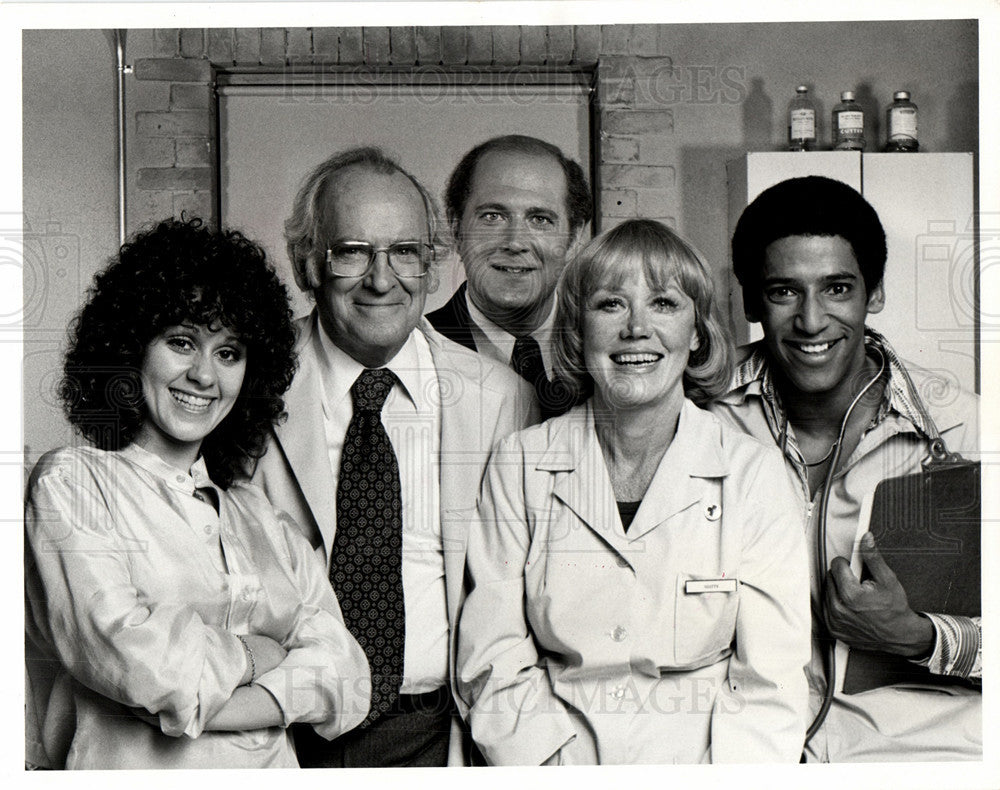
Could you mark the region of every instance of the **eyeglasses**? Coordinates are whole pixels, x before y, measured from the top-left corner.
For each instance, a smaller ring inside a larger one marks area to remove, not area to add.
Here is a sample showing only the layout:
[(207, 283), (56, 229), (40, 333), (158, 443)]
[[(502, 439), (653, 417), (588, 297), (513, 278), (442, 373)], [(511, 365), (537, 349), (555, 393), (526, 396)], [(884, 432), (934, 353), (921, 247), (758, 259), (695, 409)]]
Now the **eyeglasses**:
[(428, 267), (435, 257), (435, 247), (431, 244), (415, 241), (398, 242), (386, 247), (377, 248), (366, 242), (345, 241), (331, 244), (326, 253), (326, 260), (330, 275), (342, 277), (360, 277), (366, 274), (375, 261), (378, 253), (385, 252), (390, 269), (400, 278), (417, 278), (425, 276), (428, 272)]

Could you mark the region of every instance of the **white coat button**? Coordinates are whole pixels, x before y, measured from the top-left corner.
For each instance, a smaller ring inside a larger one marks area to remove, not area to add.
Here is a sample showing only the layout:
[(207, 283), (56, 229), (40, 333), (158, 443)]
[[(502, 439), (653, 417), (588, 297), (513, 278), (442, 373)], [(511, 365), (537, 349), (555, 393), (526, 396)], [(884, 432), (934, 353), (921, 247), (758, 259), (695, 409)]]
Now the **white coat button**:
[(613, 698), (619, 700), (624, 698), (625, 694), (625, 689), (621, 686), (617, 686), (608, 694)]
[(205, 525), (204, 527), (204, 531), (206, 535), (210, 535), (212, 533), (212, 529), (211, 525)]
[(245, 588), (242, 593), (241, 597), (244, 602), (249, 601), (251, 597), (251, 591), (249, 588)]
[(716, 521), (721, 518), (722, 510), (721, 505), (717, 504), (709, 504), (705, 509), (705, 517), (710, 521)]
[(177, 475), (175, 480), (179, 483), (181, 483), (185, 482), (185, 476), (181, 475)]
[(627, 631), (624, 627), (619, 625), (613, 631), (611, 635), (612, 639), (617, 642), (621, 642), (625, 640), (627, 636)]

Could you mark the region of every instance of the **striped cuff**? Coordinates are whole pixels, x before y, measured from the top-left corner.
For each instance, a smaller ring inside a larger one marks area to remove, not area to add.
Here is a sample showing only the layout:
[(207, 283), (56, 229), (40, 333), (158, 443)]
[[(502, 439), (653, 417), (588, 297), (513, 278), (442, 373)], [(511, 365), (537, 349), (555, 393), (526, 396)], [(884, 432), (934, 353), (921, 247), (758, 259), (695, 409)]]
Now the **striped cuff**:
[(928, 667), (929, 671), (934, 674), (957, 676), (970, 679), (982, 679), (982, 652), (981, 619), (941, 614), (924, 614), (932, 621), (936, 634), (934, 650), (928, 660), (914, 662)]

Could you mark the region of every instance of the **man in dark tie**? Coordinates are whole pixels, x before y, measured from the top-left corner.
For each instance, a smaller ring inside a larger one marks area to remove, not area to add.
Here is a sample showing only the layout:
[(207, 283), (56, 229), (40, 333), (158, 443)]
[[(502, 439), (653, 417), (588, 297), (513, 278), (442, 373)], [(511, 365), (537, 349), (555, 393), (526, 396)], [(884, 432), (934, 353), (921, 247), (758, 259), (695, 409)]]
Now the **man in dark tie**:
[(436, 286), (435, 215), (431, 198), (417, 180), (376, 148), (348, 150), (323, 162), (305, 179), (286, 225), (287, 247), (299, 287), (312, 293), (317, 307), (298, 323), (299, 370), (286, 397), (287, 421), (278, 426), (254, 476), (274, 503), (295, 520), (325, 561), (347, 625), (364, 648), (372, 673), (372, 712), (358, 728), (330, 743), (304, 730), (296, 732), (297, 755), (303, 767), (420, 766), (459, 764), (466, 760), (452, 697), (450, 657), (454, 623), (463, 594), (465, 532), (488, 453), (496, 440), (532, 421), (536, 415), (533, 393), (513, 372), (442, 337), (421, 319), (426, 297)]
[(510, 135), (490, 139), (467, 152), (450, 177), (446, 192), (447, 214), (467, 278), (444, 307), (426, 316), (433, 326), (451, 339), (514, 369), (537, 390), (544, 418), (562, 413), (574, 404), (568, 392), (551, 381), (551, 334), (555, 308), (554, 291), (559, 275), (592, 215), (592, 196), (581, 167), (553, 145), (533, 137)]

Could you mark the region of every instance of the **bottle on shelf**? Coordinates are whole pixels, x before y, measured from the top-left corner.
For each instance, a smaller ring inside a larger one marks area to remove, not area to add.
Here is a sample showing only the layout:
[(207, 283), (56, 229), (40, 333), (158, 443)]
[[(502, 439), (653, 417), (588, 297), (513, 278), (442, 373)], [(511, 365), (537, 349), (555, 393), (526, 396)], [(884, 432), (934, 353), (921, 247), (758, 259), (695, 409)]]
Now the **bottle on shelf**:
[(919, 148), (917, 125), (917, 107), (910, 99), (909, 91), (896, 91), (893, 95), (894, 102), (887, 108), (886, 115), (887, 140), (885, 151), (890, 152), (917, 152)]
[(817, 137), (817, 117), (815, 105), (809, 95), (808, 86), (800, 84), (796, 89), (796, 95), (789, 105), (788, 139), (790, 151), (807, 151), (815, 148)]
[(832, 110), (832, 118), (831, 129), (833, 148), (837, 150), (864, 150), (865, 146), (864, 125), (864, 113), (862, 108), (855, 100), (855, 95), (853, 91), (842, 91), (841, 100)]

